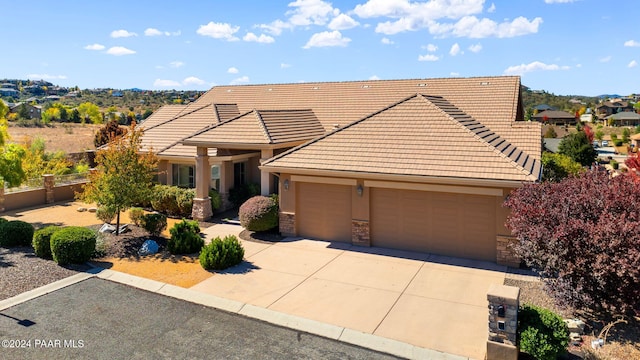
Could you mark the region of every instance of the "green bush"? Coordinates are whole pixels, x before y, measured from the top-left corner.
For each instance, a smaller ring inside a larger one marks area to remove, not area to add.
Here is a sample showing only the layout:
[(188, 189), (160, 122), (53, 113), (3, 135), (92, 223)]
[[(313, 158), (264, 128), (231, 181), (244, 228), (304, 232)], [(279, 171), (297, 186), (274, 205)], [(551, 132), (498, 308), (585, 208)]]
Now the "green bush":
[(229, 200), (235, 207), (239, 207), (250, 198), (259, 194), (260, 194), (260, 185), (251, 183), (253, 184), (243, 184), (236, 188), (229, 189)]
[(569, 332), (567, 326), (560, 316), (549, 310), (531, 305), (526, 304), (520, 307), (518, 315), (519, 321), (518, 332), (520, 347), (521, 351), (530, 355), (539, 360), (555, 360), (557, 357), (565, 352), (569, 341)]
[(95, 232), (87, 228), (76, 226), (72, 226), (63, 228), (56, 232), (51, 237), (51, 251), (53, 256), (53, 260), (60, 265), (65, 265), (71, 263), (83, 263), (89, 260), (94, 253), (96, 246), (96, 238), (97, 236)]
[(164, 214), (156, 213), (149, 213), (151, 214), (146, 214), (142, 216), (140, 220), (140, 224), (150, 235), (155, 236), (159, 236), (167, 227), (167, 218)]
[(10, 220), (8, 220), (4, 218), (0, 218), (0, 225), (9, 221)]
[(204, 241), (200, 236), (200, 229), (197, 221), (183, 219), (182, 221), (175, 224), (170, 230), (171, 237), (167, 244), (168, 250), (173, 254), (189, 254), (199, 252), (204, 245)]
[(617, 140), (615, 141), (614, 142), (614, 146), (621, 146), (623, 145), (623, 141), (621, 140)]
[(52, 256), (50, 240), (51, 236), (56, 232), (62, 229), (60, 226), (51, 225), (35, 231), (33, 238), (32, 245), (34, 249), (35, 255), (41, 258), (46, 259), (52, 259)]
[(225, 236), (222, 240), (218, 237), (214, 239), (207, 245), (202, 248), (199, 257), (199, 261), (202, 267), (206, 270), (223, 270), (227, 268), (238, 264), (242, 261), (244, 254), (244, 249), (234, 234), (229, 236)]
[(156, 211), (164, 213), (170, 216), (179, 216), (186, 217), (191, 216), (191, 211), (193, 204), (193, 199), (195, 196), (195, 191), (192, 189), (184, 189), (176, 186), (160, 185), (156, 185), (154, 188), (154, 195), (151, 201), (152, 208)]
[(239, 209), (239, 219), (242, 226), (246, 229), (252, 231), (265, 231), (278, 227), (278, 204), (277, 197), (254, 196), (246, 201)]
[(116, 215), (116, 210), (110, 207), (104, 206), (100, 206), (96, 211), (96, 217), (101, 221), (105, 223), (109, 223), (109, 224), (115, 219)]
[(18, 220), (13, 220), (0, 223), (0, 246), (4, 247), (21, 246), (30, 246), (33, 239), (34, 229), (31, 224)]
[(132, 207), (129, 211), (129, 217), (132, 222), (137, 226), (141, 226), (141, 220), (144, 215), (144, 211), (142, 208), (138, 207)]
[(209, 190), (209, 195), (211, 202), (212, 211), (214, 212), (222, 207), (222, 200), (220, 195), (218, 191), (214, 189)]

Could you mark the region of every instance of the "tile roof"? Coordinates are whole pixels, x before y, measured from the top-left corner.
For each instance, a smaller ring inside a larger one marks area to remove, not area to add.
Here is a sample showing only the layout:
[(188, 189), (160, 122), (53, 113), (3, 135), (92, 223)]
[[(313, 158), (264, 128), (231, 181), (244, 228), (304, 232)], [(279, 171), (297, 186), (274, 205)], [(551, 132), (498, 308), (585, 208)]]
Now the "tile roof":
[(282, 144), (295, 142), (300, 143), (324, 135), (324, 129), (312, 110), (306, 109), (304, 110), (253, 110), (222, 123), (211, 126), (185, 139), (190, 144), (206, 144), (210, 146), (226, 147), (238, 144), (245, 146), (249, 144), (263, 145)]
[(374, 174), (407, 175), (435, 177), (522, 181), (537, 181), (542, 171), (539, 159), (524, 152), (502, 136), (461, 109), (444, 97), (417, 94), (376, 113), (268, 160), (263, 166), (270, 171), (275, 171), (279, 168), (355, 172)]
[(545, 116), (550, 119), (575, 119), (577, 115), (569, 113), (565, 111), (555, 110), (546, 110), (541, 112), (531, 117), (538, 119), (543, 119)]

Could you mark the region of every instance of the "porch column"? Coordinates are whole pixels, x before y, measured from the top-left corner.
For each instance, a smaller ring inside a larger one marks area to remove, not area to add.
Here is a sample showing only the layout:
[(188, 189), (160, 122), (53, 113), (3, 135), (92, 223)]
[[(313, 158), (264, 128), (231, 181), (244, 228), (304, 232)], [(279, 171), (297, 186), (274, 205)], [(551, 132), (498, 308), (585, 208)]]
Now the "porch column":
[[(273, 192), (273, 183), (272, 179), (273, 179), (272, 175), (267, 171), (261, 170), (261, 195), (266, 196)], [(273, 156), (273, 149), (262, 149), (261, 152), (260, 165), (265, 161)]]
[(197, 147), (197, 151), (195, 175), (196, 194), (193, 202), (192, 215), (193, 219), (203, 221), (210, 218), (213, 214), (209, 195), (210, 177), (211, 167), (209, 163), (208, 148), (202, 147)]

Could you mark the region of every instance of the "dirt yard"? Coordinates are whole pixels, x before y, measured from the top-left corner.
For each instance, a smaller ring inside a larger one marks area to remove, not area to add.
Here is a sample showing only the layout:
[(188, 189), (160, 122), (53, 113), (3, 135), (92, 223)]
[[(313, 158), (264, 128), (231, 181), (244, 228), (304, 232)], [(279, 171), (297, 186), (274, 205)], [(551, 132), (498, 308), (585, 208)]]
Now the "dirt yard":
[(99, 129), (100, 125), (86, 124), (55, 124), (51, 126), (43, 127), (17, 127), (10, 124), (8, 131), (11, 138), (11, 142), (22, 144), (37, 137), (44, 139), (47, 151), (56, 151), (61, 150), (67, 153), (74, 153), (95, 148), (93, 142), (95, 132)]

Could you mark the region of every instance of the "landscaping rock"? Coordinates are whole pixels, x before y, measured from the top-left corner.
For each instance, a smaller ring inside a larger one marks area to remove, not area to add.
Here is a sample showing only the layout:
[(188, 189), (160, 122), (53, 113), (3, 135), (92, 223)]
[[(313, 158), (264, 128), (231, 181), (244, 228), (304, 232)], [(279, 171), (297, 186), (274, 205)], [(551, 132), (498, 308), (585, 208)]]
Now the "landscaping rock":
[(79, 212), (83, 212), (87, 211), (87, 208), (83, 207), (78, 207), (77, 210)]
[(578, 319), (564, 319), (565, 324), (566, 323), (570, 333), (577, 333), (578, 335), (582, 335), (584, 334), (585, 324), (582, 320)]
[(104, 223), (98, 231), (101, 233), (114, 233), (116, 228), (116, 227), (110, 224), (106, 223)]
[(157, 253), (159, 250), (159, 245), (153, 240), (146, 240), (142, 245), (138, 252), (139, 256), (149, 255)]
[(87, 209), (89, 211), (87, 212), (93, 213), (97, 212), (97, 208), (95, 207), (91, 207)]

